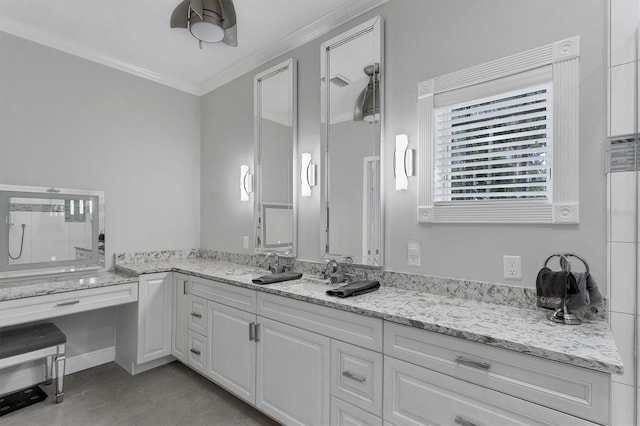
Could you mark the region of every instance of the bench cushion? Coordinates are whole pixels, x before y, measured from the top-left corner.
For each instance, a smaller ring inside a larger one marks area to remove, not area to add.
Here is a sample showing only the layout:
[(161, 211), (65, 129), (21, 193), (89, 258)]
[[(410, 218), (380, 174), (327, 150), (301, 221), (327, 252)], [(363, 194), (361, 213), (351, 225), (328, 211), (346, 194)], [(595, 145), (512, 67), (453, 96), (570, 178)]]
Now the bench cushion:
[(54, 324), (48, 322), (34, 325), (22, 325), (0, 329), (0, 359), (6, 358), (66, 343), (66, 335), (59, 330)]

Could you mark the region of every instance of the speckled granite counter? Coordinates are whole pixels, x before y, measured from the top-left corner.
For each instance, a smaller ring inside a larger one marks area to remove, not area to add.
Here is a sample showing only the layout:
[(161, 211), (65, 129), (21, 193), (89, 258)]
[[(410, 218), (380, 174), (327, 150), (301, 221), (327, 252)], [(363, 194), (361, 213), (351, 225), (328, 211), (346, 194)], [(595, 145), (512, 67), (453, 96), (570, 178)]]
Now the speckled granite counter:
[(298, 280), (268, 285), (254, 285), (251, 280), (267, 273), (264, 269), (225, 262), (197, 259), (183, 259), (166, 261), (117, 264), (117, 270), (131, 274), (140, 274), (173, 271), (253, 289), (383, 319), (498, 347), (608, 373), (622, 373), (623, 365), (608, 325), (605, 321), (588, 321), (579, 326), (569, 326), (552, 323), (546, 320), (547, 310), (527, 309), (432, 294), (382, 285), (378, 291), (351, 298), (343, 299), (327, 296), (324, 291), (336, 286), (314, 276), (307, 275)]
[(124, 284), (138, 281), (137, 277), (128, 276), (116, 273), (103, 271), (101, 272), (90, 272), (53, 276), (49, 276), (4, 280), (0, 280), (0, 302), (4, 301), (73, 291)]

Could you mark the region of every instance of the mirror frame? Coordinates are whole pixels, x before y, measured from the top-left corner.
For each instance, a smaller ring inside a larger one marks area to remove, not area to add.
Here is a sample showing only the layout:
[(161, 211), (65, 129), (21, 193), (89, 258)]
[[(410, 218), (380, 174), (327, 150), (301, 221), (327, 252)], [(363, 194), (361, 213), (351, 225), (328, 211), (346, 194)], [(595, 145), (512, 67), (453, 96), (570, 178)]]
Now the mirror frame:
[[(294, 58), (290, 58), (254, 76), (254, 138), (255, 142), (254, 161), (255, 186), (254, 199), (254, 253), (276, 253), (281, 256), (292, 257), (297, 256), (297, 228), (298, 194), (299, 186), (297, 170), (298, 141), (297, 104), (297, 62)], [(264, 246), (266, 231), (263, 205), (262, 200), (262, 170), (261, 166), (262, 152), (262, 113), (261, 102), (262, 96), (261, 85), (263, 81), (282, 72), (287, 72), (289, 92), (289, 103), (291, 107), (292, 139), (291, 197), (292, 215), (292, 241), (291, 248), (279, 246), (269, 247)]]
[(49, 197), (59, 199), (64, 199), (66, 195), (70, 198), (86, 196), (92, 196), (97, 197), (98, 201), (97, 215), (98, 219), (97, 233), (92, 240), (92, 254), (90, 258), (50, 262), (18, 263), (0, 271), (0, 279), (28, 276), (52, 274), (105, 269), (105, 252), (101, 258), (98, 249), (99, 243), (98, 238), (101, 232), (106, 234), (105, 225), (105, 191), (84, 190), (78, 189), (12, 185), (0, 184), (0, 192), (6, 192), (11, 196), (28, 197), (32, 195), (42, 198)]
[(331, 253), (329, 247), (329, 222), (330, 218), (328, 201), (329, 197), (329, 148), (330, 102), (326, 102), (329, 98), (330, 84), (325, 84), (330, 73), (329, 68), (330, 63), (329, 56), (331, 50), (340, 46), (361, 35), (372, 32), (376, 50), (379, 52), (379, 62), (380, 66), (379, 77), (380, 103), (380, 155), (379, 196), (380, 200), (379, 211), (378, 238), (380, 250), (379, 257), (379, 264), (373, 265), (362, 263), (354, 263), (359, 266), (380, 269), (384, 268), (384, 185), (385, 157), (384, 153), (385, 115), (384, 86), (385, 74), (384, 59), (383, 20), (381, 16), (377, 16), (326, 41), (321, 44), (321, 152), (322, 165), (321, 170), (323, 187), (321, 193), (321, 233), (320, 237), (321, 245), (320, 250), (322, 260), (329, 260), (333, 259), (339, 262), (349, 264), (353, 263), (354, 258), (365, 258), (359, 254), (353, 254)]

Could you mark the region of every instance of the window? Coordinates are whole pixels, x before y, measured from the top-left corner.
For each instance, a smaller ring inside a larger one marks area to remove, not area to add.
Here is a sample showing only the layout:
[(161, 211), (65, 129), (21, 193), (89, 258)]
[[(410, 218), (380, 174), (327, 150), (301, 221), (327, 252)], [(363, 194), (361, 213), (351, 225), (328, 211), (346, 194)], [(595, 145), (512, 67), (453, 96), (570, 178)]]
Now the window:
[(577, 37), (421, 83), (419, 88), (420, 122), (419, 165), (421, 176), (419, 195), (418, 218), (420, 222), (499, 223), (578, 223), (578, 113), (578, 41)]

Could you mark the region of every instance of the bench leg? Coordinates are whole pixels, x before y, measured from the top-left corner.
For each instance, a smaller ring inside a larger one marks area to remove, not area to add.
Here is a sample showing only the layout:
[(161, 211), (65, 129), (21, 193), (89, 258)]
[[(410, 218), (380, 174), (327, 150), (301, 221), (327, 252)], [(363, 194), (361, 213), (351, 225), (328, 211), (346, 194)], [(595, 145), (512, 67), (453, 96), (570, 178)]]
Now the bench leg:
[(65, 371), (66, 363), (65, 349), (65, 345), (58, 345), (58, 352), (56, 356), (56, 389), (55, 402), (60, 404), (63, 400), (64, 396), (63, 387)]
[(46, 357), (45, 364), (45, 384), (49, 386), (52, 382), (52, 378), (54, 365), (53, 364), (54, 357), (55, 356), (51, 355)]

